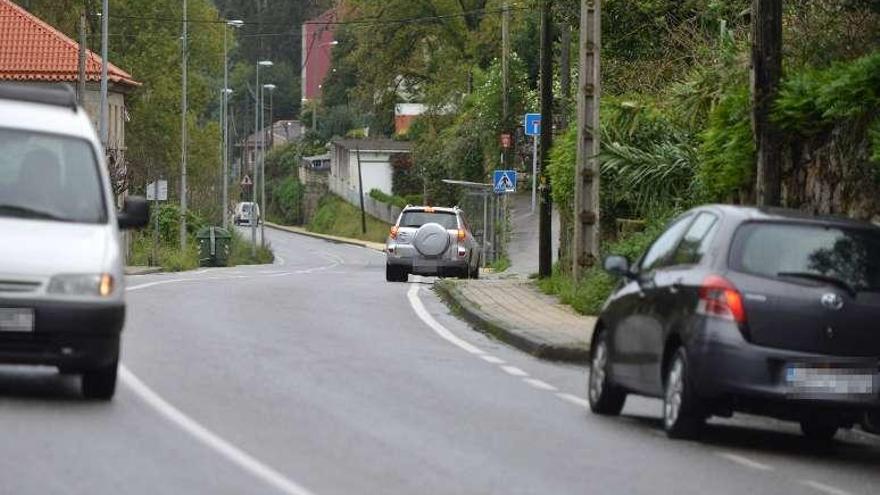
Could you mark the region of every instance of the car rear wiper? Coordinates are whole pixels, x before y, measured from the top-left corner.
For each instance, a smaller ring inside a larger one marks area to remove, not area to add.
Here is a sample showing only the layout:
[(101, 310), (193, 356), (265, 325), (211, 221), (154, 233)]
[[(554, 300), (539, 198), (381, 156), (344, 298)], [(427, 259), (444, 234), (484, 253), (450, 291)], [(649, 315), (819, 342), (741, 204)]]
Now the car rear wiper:
[(23, 218), (34, 218), (61, 221), (70, 221), (69, 219), (61, 217), (52, 213), (18, 205), (4, 204), (0, 204), (0, 215), (5, 214)]
[(854, 297), (856, 296), (858, 291), (854, 286), (843, 280), (834, 276), (818, 274), (811, 272), (779, 272), (776, 276), (783, 277), (787, 277), (800, 278), (817, 281), (836, 286), (845, 290)]

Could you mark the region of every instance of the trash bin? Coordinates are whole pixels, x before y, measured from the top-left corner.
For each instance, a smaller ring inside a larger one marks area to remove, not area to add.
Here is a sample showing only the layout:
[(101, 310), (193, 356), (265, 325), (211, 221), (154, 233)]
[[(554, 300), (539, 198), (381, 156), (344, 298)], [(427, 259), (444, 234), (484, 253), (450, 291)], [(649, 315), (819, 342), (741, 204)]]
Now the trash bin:
[(231, 235), (228, 230), (218, 227), (211, 226), (201, 229), (196, 235), (199, 249), (200, 266), (216, 267), (228, 265), (230, 251)]

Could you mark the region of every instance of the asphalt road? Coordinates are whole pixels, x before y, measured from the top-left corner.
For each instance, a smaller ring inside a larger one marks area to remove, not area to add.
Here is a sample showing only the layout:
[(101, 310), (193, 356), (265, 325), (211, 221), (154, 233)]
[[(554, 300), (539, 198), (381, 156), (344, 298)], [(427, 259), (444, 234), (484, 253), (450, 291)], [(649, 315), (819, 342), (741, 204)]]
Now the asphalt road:
[(874, 494), (880, 486), (880, 439), (858, 432), (845, 433), (831, 448), (818, 449), (804, 442), (793, 425), (749, 417), (713, 421), (701, 443), (666, 440), (659, 427), (659, 401), (631, 398), (621, 418), (610, 419), (589, 415), (583, 399), (586, 377), (582, 368), (539, 361), (478, 334), (449, 314), (430, 289), (431, 278), (398, 285), (384, 282), (384, 256), (369, 250), (271, 231), (268, 235), (281, 260), (275, 265), (129, 278), (129, 310), (120, 387), (112, 404), (80, 400), (77, 379), (46, 370), (0, 368), (0, 428), (5, 433), (0, 449), (0, 494), (131, 494), (563, 494)]

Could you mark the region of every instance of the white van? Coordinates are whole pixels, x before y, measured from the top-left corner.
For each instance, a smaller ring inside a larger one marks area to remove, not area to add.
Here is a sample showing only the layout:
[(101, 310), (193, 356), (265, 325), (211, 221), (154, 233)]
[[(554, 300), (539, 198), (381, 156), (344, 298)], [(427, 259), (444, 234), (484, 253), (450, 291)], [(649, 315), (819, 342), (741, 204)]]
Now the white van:
[(261, 215), (259, 205), (252, 202), (239, 202), (236, 207), (233, 220), (234, 225), (245, 225), (250, 226), (255, 220), (258, 224), (261, 220)]
[(56, 366), (63, 373), (82, 374), (82, 392), (87, 398), (110, 399), (114, 395), (121, 335), (125, 314), (124, 289), (124, 257), (120, 244), (120, 229), (143, 227), (149, 220), (148, 204), (141, 198), (128, 198), (121, 213), (116, 212), (101, 144), (85, 111), (77, 107), (74, 93), (67, 87), (40, 87), (0, 84), (0, 257), (0, 363)]

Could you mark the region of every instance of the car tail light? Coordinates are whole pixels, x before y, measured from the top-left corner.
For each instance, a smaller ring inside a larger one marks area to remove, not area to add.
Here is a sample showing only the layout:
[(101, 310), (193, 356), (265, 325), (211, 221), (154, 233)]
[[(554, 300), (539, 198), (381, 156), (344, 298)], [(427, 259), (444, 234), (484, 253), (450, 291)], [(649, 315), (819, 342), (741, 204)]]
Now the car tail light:
[(460, 228), (457, 232), (457, 238), (459, 242), (464, 241), (466, 238), (466, 234), (465, 230), (461, 229)]
[(390, 236), (392, 239), (396, 239), (399, 231), (399, 227), (397, 226), (392, 226), (390, 230)]
[(746, 318), (742, 295), (731, 282), (720, 276), (710, 275), (704, 281), (699, 290), (699, 301), (697, 309), (697, 313), (708, 316), (716, 317), (736, 322), (741, 325), (745, 324)]

